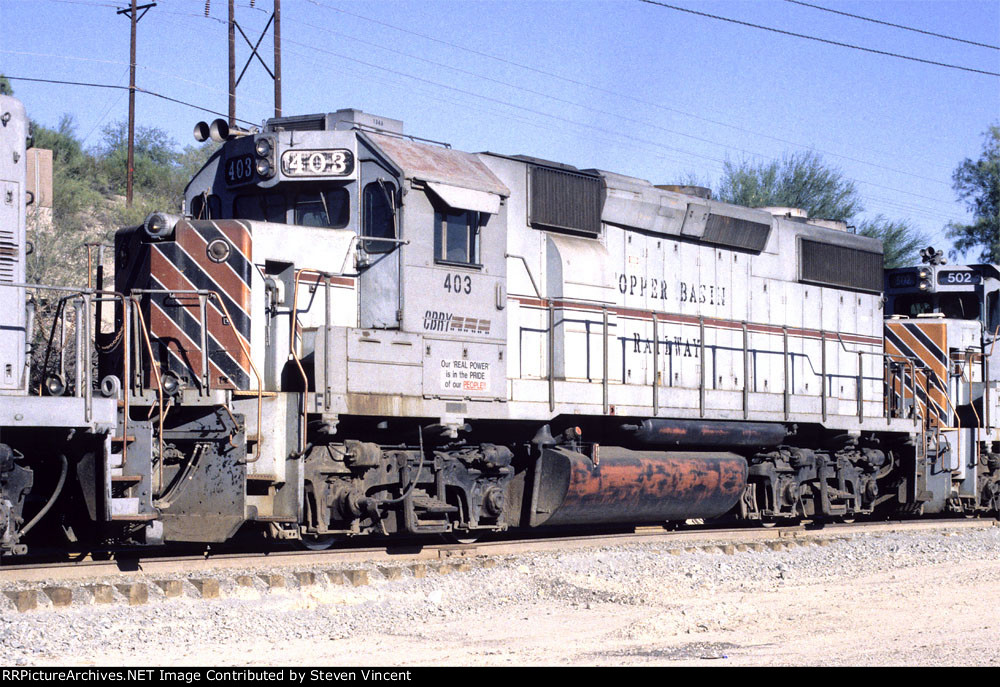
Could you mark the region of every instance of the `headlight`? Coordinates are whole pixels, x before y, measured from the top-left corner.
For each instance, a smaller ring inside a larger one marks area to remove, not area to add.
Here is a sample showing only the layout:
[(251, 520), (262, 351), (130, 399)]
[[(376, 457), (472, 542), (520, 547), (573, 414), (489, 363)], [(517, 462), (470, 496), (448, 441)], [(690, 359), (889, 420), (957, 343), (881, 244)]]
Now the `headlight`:
[(266, 138), (261, 138), (256, 141), (255, 148), (256, 154), (261, 157), (267, 157), (271, 153), (272, 147), (270, 141)]
[(166, 238), (173, 233), (176, 224), (180, 218), (178, 216), (160, 212), (154, 212), (148, 216), (143, 225), (146, 232), (151, 238)]
[(206, 250), (207, 256), (212, 262), (221, 263), (227, 260), (231, 252), (230, 244), (225, 239), (215, 239), (207, 245)]
[(160, 380), (162, 392), (170, 397), (179, 391), (180, 387), (180, 381), (172, 372), (164, 372), (161, 377)]
[(265, 159), (259, 159), (256, 164), (256, 170), (259, 176), (263, 178), (271, 177), (273, 173), (271, 165), (269, 161)]

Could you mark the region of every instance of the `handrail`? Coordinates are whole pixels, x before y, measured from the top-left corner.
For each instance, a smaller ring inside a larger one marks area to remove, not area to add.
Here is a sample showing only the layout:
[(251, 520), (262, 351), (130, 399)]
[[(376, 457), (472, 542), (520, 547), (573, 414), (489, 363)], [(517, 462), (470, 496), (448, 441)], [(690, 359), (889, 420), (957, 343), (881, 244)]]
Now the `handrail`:
[[(183, 289), (179, 290), (161, 289), (133, 289), (132, 293), (145, 294), (163, 293), (169, 295), (175, 294), (196, 295), (207, 295), (210, 300), (215, 300), (224, 315), (224, 321), (234, 333), (236, 340), (245, 356), (257, 380), (257, 422), (258, 432), (254, 459), (244, 461), (248, 464), (259, 460), (261, 453), (261, 446), (263, 438), (263, 433), (261, 425), (262, 413), (263, 381), (253, 361), (251, 354), (243, 340), (242, 336), (236, 329), (231, 316), (219, 292), (209, 289)], [(207, 355), (208, 351), (202, 351), (203, 356)], [(207, 327), (207, 321), (203, 325)]]
[[(298, 450), (303, 451), (306, 445), (307, 417), (306, 399), (308, 396), (308, 378), (300, 359), (295, 349), (296, 335), (298, 328), (298, 292), (301, 276), (306, 273), (317, 275), (316, 285), (318, 286), (320, 277), (327, 278), (327, 273), (311, 268), (304, 268), (295, 271), (292, 306), (290, 322), (289, 353), (294, 360), (301, 376), (303, 383), (303, 400), (300, 413), (301, 417), (300, 421), (301, 425)], [(324, 347), (327, 347), (326, 340), (329, 332), (324, 332)], [(328, 356), (329, 351), (324, 348), (324, 361)], [(324, 298), (329, 301), (330, 295), (328, 290)], [(328, 387), (329, 379), (324, 379), (324, 386)], [(325, 399), (324, 397), (324, 410), (326, 410)]]
[[(603, 412), (606, 416), (609, 412), (609, 372), (608, 355), (609, 351), (608, 342), (608, 310), (606, 306), (602, 310), (603, 317), (602, 336), (602, 402)], [(655, 371), (654, 373), (654, 386), (655, 384)], [(565, 366), (564, 368), (564, 378), (565, 376)]]
[[(864, 422), (864, 396), (862, 386), (864, 382), (863, 356), (881, 357), (884, 369), (886, 360), (896, 360), (910, 363), (915, 368), (916, 358), (886, 353), (883, 345), (880, 351), (872, 351), (851, 348), (846, 345), (841, 332), (834, 331), (818, 330), (820, 335), (822, 368), (821, 402), (823, 421), (827, 420), (828, 410), (826, 387), (827, 382), (826, 359), (826, 342), (834, 339), (845, 353), (859, 355), (858, 369), (857, 414), (860, 422)], [(603, 312), (613, 306), (599, 301), (564, 298), (548, 299), (548, 303), (543, 303), (549, 311), (549, 322), (548, 331), (550, 342), (550, 358), (553, 357), (554, 334), (553, 311), (556, 306), (554, 301), (559, 300), (559, 307), (579, 307), (600, 308)], [(706, 327), (717, 328), (711, 323), (707, 323), (704, 315), (698, 315), (700, 338), (699, 350), (702, 370), (699, 377), (704, 377), (704, 331)], [(519, 259), (523, 262), (537, 297), (542, 298), (524, 256), (505, 253), (505, 257)], [(787, 397), (792, 392), (788, 387), (788, 358), (790, 353), (785, 342), (783, 357), (786, 375), (784, 395)], [(550, 410), (554, 410), (554, 369), (550, 363), (549, 382)], [(699, 412), (704, 415), (704, 405), (705, 381), (701, 379), (699, 385)], [(749, 377), (745, 353), (744, 360), (744, 395), (748, 394), (748, 383)], [(744, 334), (744, 349), (747, 349), (748, 323), (744, 321), (740, 324)], [(785, 398), (785, 414), (787, 419), (790, 412), (790, 399)], [(656, 311), (649, 311), (654, 321), (654, 331), (658, 324)], [(656, 393), (658, 367), (654, 371), (654, 397)], [(788, 338), (788, 326), (782, 326), (783, 340)], [(886, 419), (891, 421), (891, 414), (886, 410)], [(916, 405), (916, 389), (914, 389), (913, 398)], [(902, 394), (905, 402), (905, 387)], [(810, 368), (815, 372), (810, 360)], [(654, 400), (654, 408), (658, 405)]]
[[(748, 328), (748, 323), (744, 320), (741, 324), (742, 333), (743, 355), (743, 387), (742, 394), (743, 416), (745, 420), (749, 418), (749, 380), (750, 378)], [(824, 405), (824, 422), (825, 420), (825, 403)]]
[[(972, 367), (972, 356), (976, 354), (971, 350), (966, 350), (966, 365), (962, 367), (961, 379), (965, 379), (968, 383), (969, 391), (969, 404), (972, 410), (976, 420), (976, 427), (979, 428), (984, 425), (976, 409), (975, 404), (972, 400), (972, 375), (969, 374), (967, 380), (965, 374), (966, 370)], [(981, 455), (979, 437), (974, 435), (974, 439), (976, 454), (976, 466), (980, 464)]]
[(214, 291), (209, 291), (210, 299), (214, 297), (218, 304), (222, 309), (225, 316), (225, 321), (232, 330), (257, 379), (257, 438), (255, 450), (255, 456), (253, 460), (248, 459), (244, 462), (247, 464), (255, 462), (260, 459), (263, 440), (262, 413), (262, 405), (263, 383), (254, 363), (251, 354), (238, 331), (236, 330), (231, 316), (220, 295)]
[(155, 372), (155, 379), (157, 386), (157, 395), (159, 407), (158, 422), (158, 430), (159, 452), (158, 458), (159, 468), (159, 482), (158, 487), (162, 492), (163, 486), (163, 471), (164, 455), (163, 424), (164, 414), (162, 380), (162, 371), (152, 349), (149, 333), (142, 311), (141, 304), (136, 296), (130, 296), (134, 306), (133, 310), (136, 314), (140, 325), (140, 331), (144, 338), (150, 361), (151, 372)]
[[(653, 384), (652, 388), (653, 396), (653, 412), (654, 416), (659, 415), (659, 377), (660, 373), (659, 368), (659, 344), (658, 321), (655, 311), (652, 316), (653, 330)], [(605, 336), (607, 333), (607, 312), (605, 308)], [(607, 347), (605, 344), (605, 359), (607, 358)], [(605, 369), (607, 369), (607, 362), (605, 361)]]
[(542, 298), (541, 294), (527, 261), (523, 256), (509, 253), (505, 253), (504, 258), (513, 258), (520, 259), (524, 265), (527, 274), (537, 297)]

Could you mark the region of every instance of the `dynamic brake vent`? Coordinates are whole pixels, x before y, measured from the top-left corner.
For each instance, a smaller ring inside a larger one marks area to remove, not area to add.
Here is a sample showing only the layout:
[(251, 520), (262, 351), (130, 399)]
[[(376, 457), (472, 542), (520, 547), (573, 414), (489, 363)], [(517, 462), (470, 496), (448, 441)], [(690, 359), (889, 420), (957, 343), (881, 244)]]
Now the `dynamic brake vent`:
[(713, 213), (708, 218), (702, 240), (709, 243), (728, 246), (753, 251), (758, 253), (764, 250), (770, 233), (771, 225)]
[(883, 254), (848, 247), (801, 239), (800, 248), (800, 281), (876, 293), (882, 291), (883, 279)]

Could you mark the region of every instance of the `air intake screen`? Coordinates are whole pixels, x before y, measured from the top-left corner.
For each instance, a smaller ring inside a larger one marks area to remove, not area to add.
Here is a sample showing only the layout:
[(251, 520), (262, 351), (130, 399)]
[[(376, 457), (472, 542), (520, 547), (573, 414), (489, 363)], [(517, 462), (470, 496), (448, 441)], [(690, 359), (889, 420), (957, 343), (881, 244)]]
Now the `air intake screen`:
[(600, 234), (601, 216), (601, 182), (599, 178), (534, 165), (530, 170), (531, 182), (530, 225), (537, 228), (578, 232), (596, 235)]
[(326, 129), (326, 115), (304, 115), (306, 116), (275, 118), (270, 119), (267, 123), (267, 129), (270, 131), (282, 130), (287, 131), (320, 131)]
[(881, 292), (883, 283), (883, 254), (802, 239), (800, 251), (801, 259), (801, 281), (871, 292)]
[(760, 253), (765, 248), (770, 231), (770, 225), (712, 213), (709, 216), (702, 239), (706, 242), (749, 250)]
[(18, 248), (13, 231), (0, 230), (0, 282), (5, 283), (14, 283), (15, 279), (15, 272), (18, 260)]

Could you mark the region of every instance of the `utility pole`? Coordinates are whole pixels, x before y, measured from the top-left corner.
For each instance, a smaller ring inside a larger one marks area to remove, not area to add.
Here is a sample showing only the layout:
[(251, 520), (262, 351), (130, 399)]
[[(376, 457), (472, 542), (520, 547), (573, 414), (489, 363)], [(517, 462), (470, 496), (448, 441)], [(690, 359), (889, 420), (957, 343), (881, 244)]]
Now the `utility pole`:
[[(144, 16), (149, 9), (155, 6), (155, 2), (137, 6), (136, 0), (131, 0), (130, 8), (116, 11), (118, 15), (129, 15), (131, 22), (129, 105), (128, 126), (127, 175), (127, 192), (126, 197), (127, 207), (131, 208), (133, 199), (134, 151), (135, 103), (136, 40), (136, 29), (138, 21)], [(141, 10), (141, 14), (136, 13)]]
[(274, 45), (274, 101), (275, 117), (282, 117), (281, 79), (281, 50), (280, 43), (281, 39), (280, 28), (280, 0), (274, 0), (274, 27), (273, 31)]
[(230, 128), (235, 128), (236, 124), (236, 87), (237, 83), (235, 75), (235, 31), (236, 27), (235, 16), (235, 4), (234, 0), (228, 0), (228, 42), (229, 104), (228, 116)]
[[(228, 43), (229, 103), (228, 117), (230, 128), (236, 127), (236, 89), (252, 60), (255, 56), (274, 81), (274, 102), (275, 116), (281, 116), (282, 109), (281, 98), (281, 79), (280, 16), (281, 7), (280, 0), (273, 0), (273, 12), (256, 43), (252, 43), (235, 18), (235, 0), (228, 0)], [(274, 54), (274, 67), (273, 72), (256, 51), (273, 22)], [(251, 49), (251, 54), (239, 75), (236, 75), (236, 34), (237, 30)], [(206, 0), (205, 17), (209, 16), (210, 0)]]

